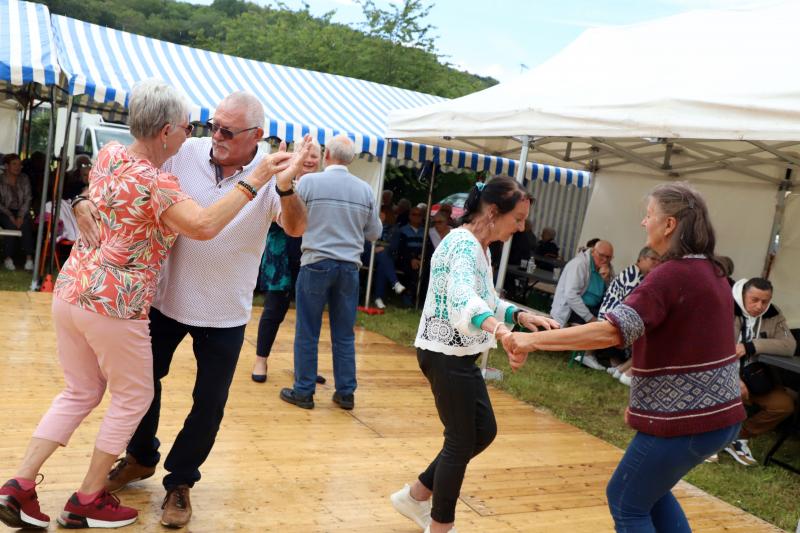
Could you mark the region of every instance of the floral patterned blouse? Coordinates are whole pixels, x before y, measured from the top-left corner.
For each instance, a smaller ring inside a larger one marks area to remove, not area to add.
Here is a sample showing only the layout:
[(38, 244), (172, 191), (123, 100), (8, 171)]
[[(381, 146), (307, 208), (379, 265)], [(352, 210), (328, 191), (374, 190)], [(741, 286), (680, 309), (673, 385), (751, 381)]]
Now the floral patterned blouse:
[(125, 319), (146, 319), (156, 288), (160, 269), (177, 235), (159, 220), (164, 211), (176, 203), (189, 198), (181, 189), (175, 176), (162, 172), (146, 160), (134, 158), (121, 143), (111, 142), (101, 150), (91, 172), (88, 195), (100, 212), (101, 247), (89, 248), (76, 242), (57, 279), (54, 290), (55, 295), (86, 310), (111, 317)]

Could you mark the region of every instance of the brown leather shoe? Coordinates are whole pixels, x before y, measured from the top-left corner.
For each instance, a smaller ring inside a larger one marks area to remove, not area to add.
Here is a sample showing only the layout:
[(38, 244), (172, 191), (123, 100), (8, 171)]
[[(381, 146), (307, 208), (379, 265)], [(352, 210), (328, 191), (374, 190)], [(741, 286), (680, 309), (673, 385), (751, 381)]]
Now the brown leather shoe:
[(189, 521), (192, 514), (192, 510), (189, 493), (190, 489), (188, 485), (180, 485), (168, 490), (162, 505), (163, 512), (161, 521), (162, 525), (172, 528), (180, 528), (186, 525)]
[(154, 475), (156, 468), (140, 465), (132, 455), (127, 454), (123, 457), (118, 459), (114, 466), (109, 473), (105, 482), (105, 488), (108, 492), (113, 493), (118, 491), (125, 487), (129, 483), (146, 479)]

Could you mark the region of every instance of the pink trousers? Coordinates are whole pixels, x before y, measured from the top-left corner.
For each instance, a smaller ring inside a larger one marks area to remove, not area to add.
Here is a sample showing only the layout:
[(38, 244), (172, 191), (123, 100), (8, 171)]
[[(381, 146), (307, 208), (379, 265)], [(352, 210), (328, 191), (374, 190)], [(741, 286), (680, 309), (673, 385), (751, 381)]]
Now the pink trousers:
[(58, 353), (66, 384), (38, 425), (33, 436), (66, 445), (74, 431), (84, 419), (101, 401), (107, 387), (111, 394), (110, 405), (102, 421), (96, 441), (96, 447), (103, 452), (118, 455), (124, 451), (133, 433), (152, 402), (154, 392), (151, 343), (148, 320), (131, 320), (114, 318), (87, 311), (54, 296), (52, 306)]

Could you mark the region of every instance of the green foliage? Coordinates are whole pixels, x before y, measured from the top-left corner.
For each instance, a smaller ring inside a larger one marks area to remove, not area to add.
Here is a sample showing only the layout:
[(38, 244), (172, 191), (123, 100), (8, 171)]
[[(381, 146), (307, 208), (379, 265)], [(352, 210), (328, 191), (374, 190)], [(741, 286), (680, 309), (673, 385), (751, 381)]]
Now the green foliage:
[(352, 77), (451, 98), (461, 96), (497, 84), (496, 80), (460, 71), (441, 61), (435, 50), (434, 28), (423, 21), (431, 8), (421, 0), (407, 0), (386, 10), (378, 9), (371, 0), (360, 1), (366, 20), (358, 29), (333, 22), (334, 10), (317, 17), (311, 13), (308, 4), (294, 11), (278, 1), (275, 6), (264, 7), (242, 0), (215, 0), (210, 6), (194, 5), (174, 0), (47, 0), (51, 12), (105, 26), (172, 42), (256, 60)]

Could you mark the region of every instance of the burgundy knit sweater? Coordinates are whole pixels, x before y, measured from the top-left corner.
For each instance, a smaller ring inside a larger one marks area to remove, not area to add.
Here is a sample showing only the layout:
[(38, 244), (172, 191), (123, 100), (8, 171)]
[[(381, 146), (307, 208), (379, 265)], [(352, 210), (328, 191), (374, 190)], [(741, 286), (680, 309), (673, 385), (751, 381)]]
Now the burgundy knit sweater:
[(633, 377), (626, 419), (631, 427), (644, 433), (664, 437), (690, 435), (723, 428), (745, 420), (745, 414), (740, 395), (737, 359), (733, 335), (733, 302), (728, 281), (716, 275), (713, 264), (705, 258), (692, 256), (677, 260), (670, 260), (655, 268), (619, 307), (605, 317), (620, 330), (626, 346), (633, 345)]

